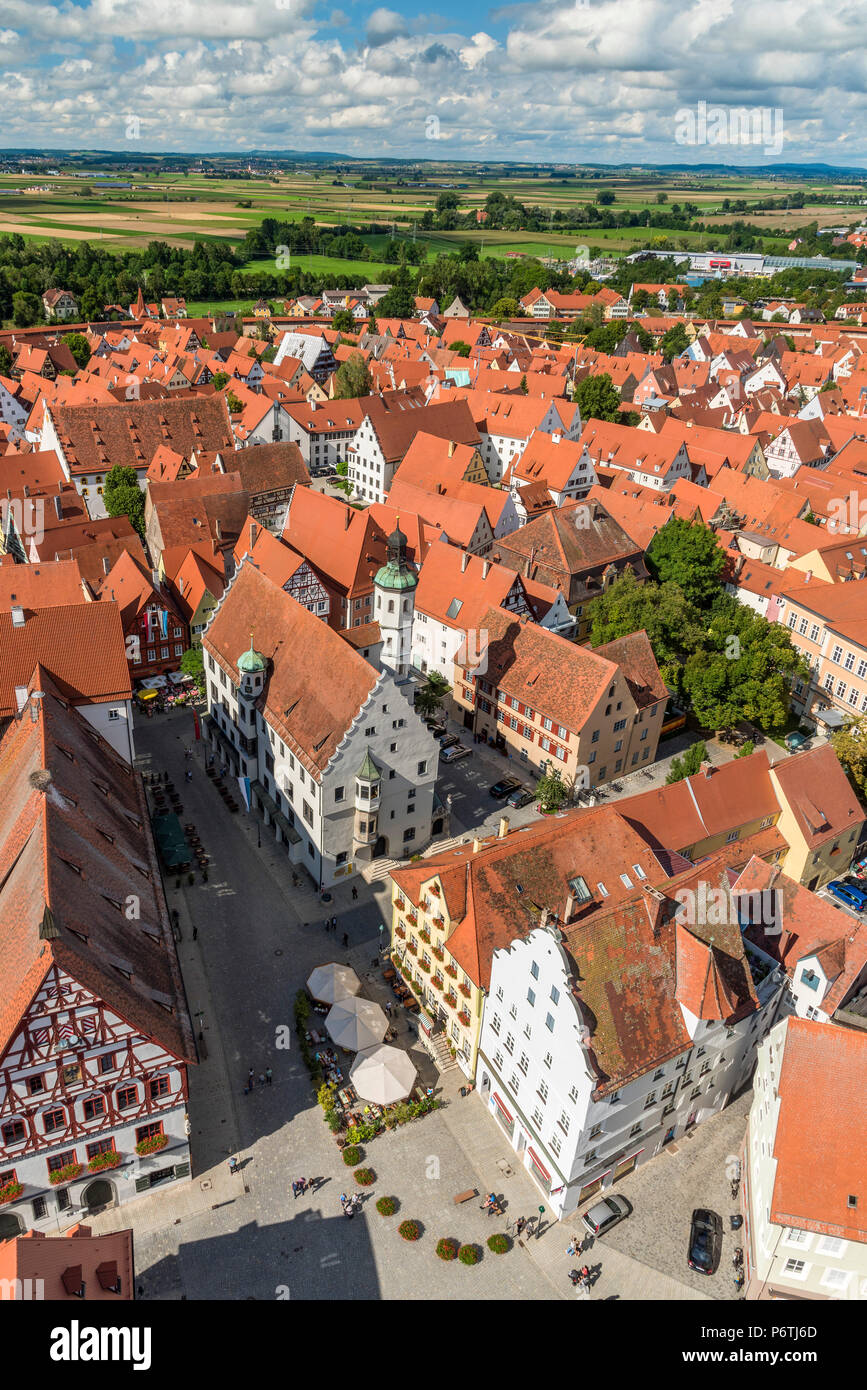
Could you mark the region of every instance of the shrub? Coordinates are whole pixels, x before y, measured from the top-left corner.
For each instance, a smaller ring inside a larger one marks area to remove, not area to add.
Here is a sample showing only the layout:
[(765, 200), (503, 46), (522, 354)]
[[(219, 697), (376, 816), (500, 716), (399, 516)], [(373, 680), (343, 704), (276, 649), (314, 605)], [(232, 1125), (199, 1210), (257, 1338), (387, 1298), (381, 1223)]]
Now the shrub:
[(335, 1087), (333, 1083), (325, 1083), (319, 1089), (317, 1093), (317, 1102), (326, 1113), (326, 1115), (335, 1110), (335, 1099), (334, 1097)]
[(343, 1161), (348, 1166), (355, 1167), (360, 1164), (364, 1156), (363, 1150), (359, 1147), (355, 1145), (350, 1145), (343, 1150)]
[(384, 1196), (377, 1200), (376, 1204), (376, 1209), (380, 1215), (387, 1217), (395, 1214), (398, 1208), (398, 1204), (395, 1198), (388, 1196)]
[(366, 1187), (371, 1186), (375, 1181), (376, 1176), (374, 1170), (362, 1167), (357, 1169), (354, 1174), (355, 1180), (359, 1185)]
[(458, 1252), (458, 1258), (460, 1262), (467, 1266), (476, 1265), (480, 1260), (481, 1256), (478, 1247), (474, 1245), (463, 1245)]
[(421, 1234), (421, 1228), (419, 1222), (412, 1220), (404, 1220), (397, 1229), (404, 1240), (412, 1242), (418, 1240)]
[(498, 1233), (489, 1237), (487, 1241), (487, 1247), (493, 1253), (500, 1254), (507, 1253), (511, 1248), (511, 1241), (508, 1236)]
[(452, 1261), (457, 1257), (459, 1248), (457, 1240), (449, 1238), (441, 1238), (436, 1245), (436, 1254), (441, 1260), (448, 1261)]

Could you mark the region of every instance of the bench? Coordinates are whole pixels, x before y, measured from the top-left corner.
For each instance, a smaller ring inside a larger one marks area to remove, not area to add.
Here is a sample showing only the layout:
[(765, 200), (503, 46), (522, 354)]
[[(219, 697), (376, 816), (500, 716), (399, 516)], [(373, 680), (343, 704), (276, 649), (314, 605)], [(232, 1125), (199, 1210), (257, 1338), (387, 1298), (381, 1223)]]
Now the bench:
[(453, 1197), (453, 1204), (458, 1205), (478, 1196), (478, 1191), (475, 1189), (469, 1189)]

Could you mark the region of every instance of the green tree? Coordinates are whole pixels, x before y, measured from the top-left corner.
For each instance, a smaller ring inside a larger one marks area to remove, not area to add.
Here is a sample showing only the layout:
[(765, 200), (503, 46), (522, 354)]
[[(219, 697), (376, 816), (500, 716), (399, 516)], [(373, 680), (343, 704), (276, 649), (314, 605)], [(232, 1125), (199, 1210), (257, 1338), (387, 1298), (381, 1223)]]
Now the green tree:
[(608, 190), (600, 190), (596, 195), (596, 203), (600, 206), (609, 206), (615, 203), (615, 194)]
[(582, 423), (592, 418), (609, 421), (618, 421), (620, 417), (620, 397), (608, 374), (603, 373), (597, 376), (589, 376), (578, 382), (574, 389), (573, 400), (579, 407)]
[(239, 414), (243, 409), (243, 404), (233, 391), (229, 390), (226, 397), (228, 408), (231, 414)]
[(862, 797), (867, 793), (867, 719), (861, 718), (847, 721), (843, 728), (831, 734), (830, 742), (844, 770)]
[(451, 691), (451, 687), (445, 679), (438, 672), (431, 672), (425, 685), (417, 689), (415, 695), (415, 709), (424, 719), (433, 717)]
[(331, 325), (334, 330), (340, 332), (352, 332), (356, 329), (356, 324), (350, 311), (342, 309), (335, 312), (332, 317)]
[(80, 331), (64, 335), (63, 341), (69, 348), (79, 368), (84, 369), (87, 365), (91, 356), (91, 351), (86, 337)]
[(536, 787), (536, 792), (539, 798), (541, 809), (550, 813), (559, 810), (569, 796), (569, 789), (562, 779), (560, 769), (554, 766), (540, 777)]
[(450, 346), (450, 350), (454, 352), (461, 358), (468, 358), (471, 351), (471, 345), (462, 340), (454, 340)]
[(518, 315), (519, 309), (518, 299), (510, 297), (502, 297), (495, 302), (491, 308), (490, 313), (494, 319), (512, 318)]
[(183, 652), (180, 662), (180, 670), (185, 674), (194, 678), (200, 687), (204, 689), (205, 681), (203, 651), (200, 643)]
[(335, 397), (339, 399), (355, 398), (370, 395), (372, 387), (372, 379), (368, 364), (361, 352), (353, 352), (348, 359), (338, 367), (335, 382)]
[(406, 266), (402, 265), (396, 273), (393, 284), (377, 305), (377, 309), (380, 316), (388, 318), (409, 318), (413, 316), (415, 309), (415, 291)]
[(13, 358), (10, 349), (4, 344), (0, 344), (0, 376), (9, 376), (13, 363)]
[(226, 386), (230, 379), (229, 373), (223, 371), (219, 371), (213, 374), (212, 382), (216, 391), (220, 391)]
[(114, 465), (105, 476), (103, 502), (109, 517), (126, 516), (139, 534), (144, 540), (144, 517), (145, 495), (138, 483), (135, 469), (130, 466)]
[(12, 316), (15, 326), (28, 326), (36, 324), (41, 317), (40, 310), (41, 305), (37, 295), (25, 292), (16, 292), (12, 298)]
[(725, 554), (719, 545), (713, 532), (701, 522), (690, 522), (678, 517), (673, 518), (656, 533), (647, 552), (647, 563), (651, 574), (661, 585), (671, 580), (679, 586), (687, 601), (701, 607), (710, 603), (720, 593), (720, 579), (725, 563)]
[(697, 773), (707, 757), (707, 750), (704, 742), (699, 742), (690, 746), (682, 756), (676, 756), (672, 759), (669, 772), (666, 777), (666, 784), (673, 784)]
[(683, 353), (689, 347), (689, 340), (683, 324), (677, 323), (662, 336), (660, 347), (665, 360), (668, 364), (677, 356)]

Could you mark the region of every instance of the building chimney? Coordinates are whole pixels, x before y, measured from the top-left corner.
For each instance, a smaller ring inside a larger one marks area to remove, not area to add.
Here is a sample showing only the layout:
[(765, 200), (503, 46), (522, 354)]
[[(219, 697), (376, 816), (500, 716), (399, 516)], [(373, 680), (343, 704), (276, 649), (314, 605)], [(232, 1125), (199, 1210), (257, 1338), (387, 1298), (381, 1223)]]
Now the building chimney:
[(489, 572), (491, 566), (489, 561), (485, 560), (483, 563), (482, 579), (486, 578)]
[(25, 484), (23, 490), (25, 499), (30, 499), (30, 486)]
[(62, 501), (61, 497), (58, 495), (53, 498), (55, 511), (58, 520), (63, 521)]
[(465, 551), (462, 553), (461, 564), (461, 572), (464, 573), (467, 569), (469, 558), (469, 553)]
[(482, 841), (477, 836), (473, 841), (472, 851), (474, 855), (480, 852), (482, 845)]
[(452, 457), (454, 453), (455, 449), (455, 445), (454, 441), (449, 441), (448, 448), (448, 457)]
[(713, 774), (715, 770), (711, 762), (706, 761), (701, 764), (700, 769), (706, 779), (710, 778)]
[(505, 816), (501, 816), (499, 820), (498, 829), (498, 838), (505, 838), (509, 831), (509, 818)]
[(249, 541), (250, 549), (252, 550), (255, 544), (257, 533), (257, 527), (255, 522), (251, 522), (249, 526)]

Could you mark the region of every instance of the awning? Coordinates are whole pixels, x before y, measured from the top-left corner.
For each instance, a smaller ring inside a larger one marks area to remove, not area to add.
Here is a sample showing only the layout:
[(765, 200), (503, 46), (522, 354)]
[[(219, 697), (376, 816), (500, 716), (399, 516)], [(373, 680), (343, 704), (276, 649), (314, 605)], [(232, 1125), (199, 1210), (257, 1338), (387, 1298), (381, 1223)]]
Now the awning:
[(493, 1098), (497, 1106), (509, 1123), (513, 1123), (513, 1117), (500, 1099), (496, 1092), (493, 1092)]
[(528, 1153), (534, 1165), (548, 1182), (551, 1182), (551, 1175), (541, 1162), (532, 1147), (528, 1147)]
[(159, 689), (163, 688), (168, 684), (165, 676), (159, 675), (143, 679), (142, 686), (145, 689)]
[(837, 729), (841, 728), (844, 724), (847, 716), (835, 709), (830, 708), (823, 710), (814, 711), (816, 720), (823, 724), (828, 728)]
[(157, 698), (157, 691), (153, 689), (142, 689), (136, 692), (136, 698), (143, 703)]

